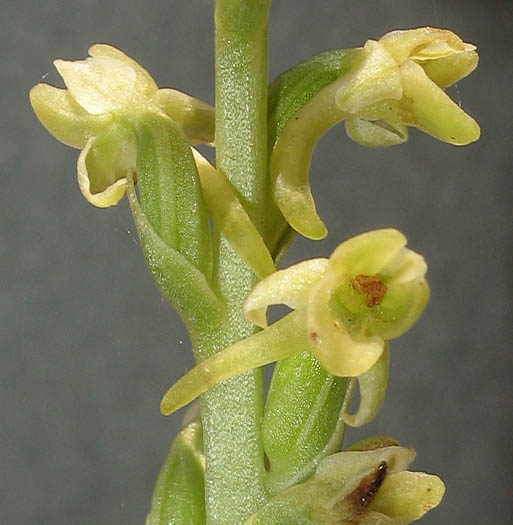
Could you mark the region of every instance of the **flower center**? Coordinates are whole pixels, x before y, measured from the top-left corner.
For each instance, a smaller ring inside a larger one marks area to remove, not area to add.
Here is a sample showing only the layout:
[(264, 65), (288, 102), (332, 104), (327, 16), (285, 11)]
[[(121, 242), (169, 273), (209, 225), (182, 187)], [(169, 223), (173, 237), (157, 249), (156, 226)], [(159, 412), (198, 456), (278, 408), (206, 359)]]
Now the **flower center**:
[(387, 289), (387, 285), (376, 276), (361, 275), (355, 277), (352, 282), (352, 285), (355, 290), (361, 293), (365, 294), (365, 302), (368, 307), (372, 307), (380, 304)]

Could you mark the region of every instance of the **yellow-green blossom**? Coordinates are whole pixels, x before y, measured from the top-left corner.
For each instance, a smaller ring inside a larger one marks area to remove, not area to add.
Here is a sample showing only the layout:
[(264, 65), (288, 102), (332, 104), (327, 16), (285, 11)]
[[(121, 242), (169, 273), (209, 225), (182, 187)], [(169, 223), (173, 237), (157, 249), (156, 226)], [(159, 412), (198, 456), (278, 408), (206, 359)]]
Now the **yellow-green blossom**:
[(305, 236), (314, 239), (323, 238), (328, 231), (316, 212), (308, 180), (309, 165), (313, 149), (321, 135), (336, 123), (345, 120), (348, 135), (361, 144), (372, 147), (387, 146), (404, 143), (408, 137), (408, 126), (415, 127), (442, 141), (455, 145), (466, 145), (478, 139), (480, 134), (479, 125), (467, 114), (443, 90), (471, 73), (477, 65), (478, 56), (473, 45), (465, 43), (451, 31), (430, 27), (389, 33), (379, 40), (368, 40), (363, 47), (345, 55), (346, 64), (341, 75), (333, 82), (320, 90), (294, 114), (283, 128), (274, 147), (271, 159), (271, 173), (277, 202), (285, 218), (294, 229)]
[(334, 454), (321, 461), (313, 475), (309, 479), (282, 492), (272, 498), (247, 521), (247, 525), (269, 525), (277, 523), (300, 523), (306, 525), (330, 524), (387, 525), (405, 525), (417, 520), (440, 503), (445, 491), (444, 483), (437, 476), (406, 470), (415, 457), (414, 449), (397, 446), (386, 446), (381, 448), (362, 450), (358, 448)]
[[(218, 353), (197, 365), (169, 390), (163, 399), (161, 407), (164, 413), (169, 413), (184, 405), (216, 383), (238, 373), (307, 350), (311, 351), (327, 371), (333, 375), (347, 377), (361, 377), (363, 412), (347, 417), (349, 423), (357, 425), (372, 418), (381, 403), (388, 372), (388, 358), (380, 359), (386, 349), (386, 341), (399, 336), (409, 329), (422, 313), (429, 297), (429, 288), (425, 280), (426, 264), (421, 256), (406, 248), (406, 238), (396, 229), (383, 229), (361, 234), (341, 244), (328, 259), (312, 259), (273, 273), (258, 283), (245, 302), (244, 309), (247, 318), (264, 330)], [(295, 310), (273, 325), (267, 326), (266, 314), (268, 306), (280, 303), (285, 304)]]
[(451, 31), (428, 27), (404, 31), (395, 31), (387, 34), (378, 41), (368, 40), (363, 48), (366, 55), (360, 67), (341, 81), (336, 96), (337, 106), (351, 115), (346, 121), (346, 126), (351, 137), (368, 146), (381, 146), (404, 142), (407, 138), (407, 126), (416, 127), (442, 141), (455, 145), (465, 145), (478, 139), (481, 132), (476, 122), (445, 94), (443, 90), (469, 74), (477, 67), (478, 59), (475, 46), (464, 42)]
[(77, 165), (78, 182), (84, 197), (95, 206), (104, 207), (116, 204), (124, 194), (127, 172), (134, 172), (136, 164), (136, 142), (133, 126), (139, 116), (149, 112), (157, 112), (174, 120), (184, 131), (192, 143), (201, 142), (213, 143), (214, 137), (214, 109), (205, 103), (172, 89), (159, 89), (146, 70), (119, 50), (109, 45), (97, 44), (89, 49), (90, 57), (82, 61), (55, 60), (54, 64), (68, 89), (60, 89), (44, 84), (37, 84), (30, 92), (31, 104), (41, 123), (61, 142), (81, 150)]

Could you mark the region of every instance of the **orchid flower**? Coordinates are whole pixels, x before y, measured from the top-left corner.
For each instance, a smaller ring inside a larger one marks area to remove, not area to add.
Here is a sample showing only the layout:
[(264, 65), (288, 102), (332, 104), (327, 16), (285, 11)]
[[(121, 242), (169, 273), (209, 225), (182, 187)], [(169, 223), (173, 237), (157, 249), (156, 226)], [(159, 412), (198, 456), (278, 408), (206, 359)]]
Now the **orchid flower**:
[[(410, 328), (423, 311), (429, 297), (429, 288), (425, 280), (426, 264), (421, 256), (406, 248), (406, 238), (396, 229), (384, 229), (361, 234), (341, 244), (328, 259), (311, 259), (274, 273), (258, 283), (245, 301), (244, 309), (247, 319), (261, 327), (262, 331), (221, 351), (194, 367), (167, 392), (161, 403), (162, 413), (168, 414), (184, 405), (216, 383), (244, 371), (308, 350), (314, 354), (324, 368), (332, 375), (361, 378), (362, 412), (347, 418), (347, 422), (358, 425), (372, 417), (381, 404), (375, 398), (382, 399), (388, 371), (388, 354), (385, 341), (398, 337)], [(295, 310), (268, 327), (266, 317), (268, 305), (282, 303)]]
[(89, 50), (90, 57), (82, 61), (55, 60), (54, 65), (63, 79), (67, 89), (61, 89), (45, 84), (38, 84), (30, 91), (30, 101), (37, 116), (50, 133), (63, 143), (81, 150), (77, 164), (78, 181), (81, 192), (88, 202), (99, 207), (106, 207), (117, 204), (125, 192), (127, 173), (135, 171), (137, 146), (134, 127), (139, 119), (148, 113), (158, 114), (171, 119), (183, 130), (192, 143), (204, 142), (212, 143), (214, 139), (214, 108), (203, 102), (173, 89), (159, 89), (148, 72), (132, 59), (116, 48), (103, 44), (95, 44)]
[(366, 146), (381, 147), (404, 143), (408, 137), (408, 126), (415, 127), (440, 140), (455, 145), (465, 145), (479, 139), (480, 131), (478, 123), (449, 98), (444, 89), (471, 73), (477, 67), (478, 57), (474, 45), (465, 43), (451, 31), (432, 28), (390, 32), (379, 40), (368, 40), (362, 48), (349, 50), (340, 56), (339, 77), (318, 91), (289, 119), (276, 140), (271, 159), (271, 173), (276, 201), (288, 223), (298, 232), (311, 239), (324, 238), (328, 231), (316, 212), (308, 181), (310, 159), (316, 143), (323, 133), (338, 122), (345, 120), (347, 133), (354, 140)]
[(398, 446), (386, 446), (373, 449), (366, 449), (356, 444), (348, 450), (331, 455), (322, 460), (311, 477), (304, 482), (288, 489), (273, 497), (247, 521), (245, 525), (268, 525), (278, 523), (298, 523), (309, 525), (324, 523), (371, 525), (406, 525), (421, 518), (424, 514), (439, 504), (445, 491), (444, 483), (436, 476), (406, 470), (415, 457), (414, 449)]

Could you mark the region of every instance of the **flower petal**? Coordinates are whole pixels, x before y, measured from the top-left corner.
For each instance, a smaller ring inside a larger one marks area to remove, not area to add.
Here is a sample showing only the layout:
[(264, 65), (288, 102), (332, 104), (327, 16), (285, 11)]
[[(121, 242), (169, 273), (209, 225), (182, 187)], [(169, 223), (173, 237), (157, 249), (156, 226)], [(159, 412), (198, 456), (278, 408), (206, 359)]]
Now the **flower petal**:
[(375, 275), (393, 259), (407, 243), (406, 237), (402, 233), (395, 229), (380, 229), (364, 233), (354, 237), (342, 243), (333, 253), (330, 258), (330, 269), (339, 275), (355, 276), (359, 274), (370, 275)]
[(345, 125), (348, 136), (353, 140), (366, 147), (386, 147), (405, 143), (408, 139), (408, 131), (406, 126), (400, 123), (396, 123), (380, 120), (372, 122), (361, 118), (351, 118), (346, 120)]
[(156, 105), (182, 128), (193, 144), (202, 143), (213, 145), (215, 138), (215, 109), (211, 106), (203, 101), (190, 96), (185, 93), (172, 89), (160, 89), (152, 96), (151, 103)]
[(392, 518), (404, 520), (400, 523), (408, 523), (420, 519), (425, 513), (434, 508), (439, 504), (445, 492), (445, 486), (441, 479), (434, 475), (430, 475), (422, 472), (413, 472), (405, 471), (394, 473), (386, 477), (375, 497), (369, 506), (369, 510), (382, 513)]
[(360, 393), (360, 402), (358, 410), (355, 414), (344, 413), (343, 418), (344, 422), (353, 427), (359, 427), (371, 421), (376, 415), (381, 407), (385, 397), (387, 387), (389, 368), (389, 346), (387, 342), (382, 355), (374, 365), (366, 372), (358, 377)]
[(124, 194), (127, 172), (135, 170), (135, 144), (129, 132), (119, 126), (113, 126), (109, 131), (90, 139), (80, 154), (77, 163), (77, 173), (80, 190), (88, 202), (98, 207), (107, 207), (117, 204)]
[(115, 110), (127, 105), (133, 99), (136, 79), (136, 73), (130, 65), (109, 57), (94, 57), (81, 61), (73, 61), (55, 60), (54, 65), (63, 79), (73, 98), (88, 112), (95, 115)]
[(161, 401), (161, 413), (167, 416), (190, 402), (216, 384), (235, 375), (288, 357), (304, 350), (307, 344), (304, 334), (304, 312), (296, 311), (287, 315), (271, 326), (216, 353), (196, 365), (174, 384), (164, 395)]
[(112, 46), (105, 44), (95, 44), (89, 48), (88, 52), (91, 57), (106, 57), (111, 58), (126, 64), (134, 70), (136, 74), (135, 90), (149, 97), (156, 92), (158, 88), (155, 82), (148, 72), (138, 63), (120, 50)]
[(350, 336), (343, 324), (332, 317), (330, 309), (330, 300), (337, 286), (338, 280), (334, 272), (328, 271), (318, 283), (314, 285), (308, 299), (307, 312), (307, 331), (312, 350), (324, 368), (332, 375), (346, 377), (357, 377), (370, 369), (380, 357), (384, 349), (385, 343), (380, 337), (369, 337), (363, 340), (357, 340)]
[(400, 67), (404, 94), (402, 104), (404, 110), (403, 119), (407, 125), (414, 126), (442, 141), (456, 145), (465, 145), (475, 141), (480, 137), (480, 130), (478, 124), (445, 94), (427, 75), (421, 66), (411, 61), (407, 61)]
[(400, 99), (402, 95), (402, 89), (398, 66), (392, 56), (382, 44), (369, 39), (365, 44), (363, 49), (367, 52), (367, 56), (360, 66), (351, 74), (342, 77), (337, 81), (338, 87), (336, 98), (336, 103), (341, 110), (350, 114), (355, 115), (374, 103), (387, 99)]
[(477, 68), (479, 58), (477, 52), (472, 50), (462, 52), (453, 54), (450, 56), (434, 60), (427, 61), (420, 64), (423, 68), (429, 78), (434, 82), (442, 89), (447, 88), (468, 75)]
[(380, 276), (387, 280), (390, 285), (401, 284), (421, 279), (423, 279), (427, 271), (427, 265), (423, 257), (419, 254), (406, 248), (402, 248), (397, 254), (396, 257), (389, 261), (380, 271)]
[(209, 213), (215, 225), (232, 245), (240, 256), (254, 272), (261, 279), (275, 271), (273, 260), (262, 237), (256, 228), (242, 205), (229, 181), (196, 150), (192, 149), (198, 170), (203, 196)]
[(85, 111), (73, 98), (67, 90), (58, 88), (45, 84), (38, 84), (30, 90), (30, 102), (39, 120), (48, 131), (60, 141), (67, 145), (80, 149), (84, 147), (89, 137), (98, 133), (112, 122), (112, 116), (107, 114), (101, 115), (92, 115)]
[(268, 307), (272, 304), (285, 304), (294, 309), (302, 308), (306, 306), (311, 287), (322, 277), (328, 264), (328, 259), (319, 258), (304, 261), (283, 270), (277, 271), (258, 283), (247, 298), (244, 304), (244, 312), (247, 320), (263, 328), (267, 327), (266, 313)]
[(398, 65), (402, 64), (409, 59), (417, 61), (430, 60), (446, 57), (458, 52), (468, 51), (468, 49), (462, 40), (454, 32), (444, 29), (426, 27), (416, 29), (393, 31), (386, 34), (379, 41), (387, 50), (391, 54)]

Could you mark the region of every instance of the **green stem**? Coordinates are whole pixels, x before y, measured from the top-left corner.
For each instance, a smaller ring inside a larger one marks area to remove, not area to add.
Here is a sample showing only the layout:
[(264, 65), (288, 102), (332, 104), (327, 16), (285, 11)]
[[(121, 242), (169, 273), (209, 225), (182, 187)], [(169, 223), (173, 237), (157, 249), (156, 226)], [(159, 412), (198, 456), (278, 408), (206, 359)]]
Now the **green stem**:
[[(238, 191), (250, 216), (260, 231), (265, 229), (265, 204), (268, 200), (266, 116), (267, 90), (267, 25), (269, 0), (215, 0), (215, 13), (216, 129), (216, 164)], [(208, 525), (230, 525), (242, 523), (265, 502), (264, 476), (265, 472), (261, 434), (262, 406), (262, 370), (253, 370), (236, 376), (213, 387), (202, 398), (202, 409), (206, 463), (206, 512)], [(255, 282), (254, 274), (238, 256), (224, 237), (217, 234), (217, 262), (213, 281), (227, 305), (228, 320), (213, 333), (205, 334), (196, 349), (198, 359), (203, 359), (216, 352), (253, 333), (253, 326), (244, 319), (242, 304)]]

